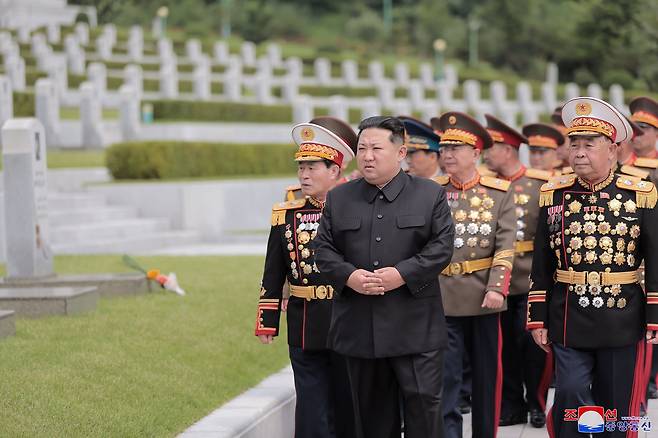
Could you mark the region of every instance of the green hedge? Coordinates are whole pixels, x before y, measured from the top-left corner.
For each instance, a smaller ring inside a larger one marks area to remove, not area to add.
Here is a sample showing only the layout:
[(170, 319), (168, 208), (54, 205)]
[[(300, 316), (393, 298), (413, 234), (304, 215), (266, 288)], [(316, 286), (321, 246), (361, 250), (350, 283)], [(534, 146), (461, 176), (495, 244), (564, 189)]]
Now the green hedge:
[(284, 105), (268, 105), (222, 102), (213, 102), (170, 100), (154, 100), (142, 102), (152, 104), (154, 109), (154, 119), (159, 120), (186, 121), (216, 121), (239, 122), (268, 123), (292, 123), (292, 107)]
[(114, 179), (170, 179), (204, 177), (216, 177), (242, 175), (279, 175), (294, 172), (295, 166), (291, 158), (297, 148), (292, 145), (246, 144), (187, 142), (128, 142), (111, 145), (106, 152), (106, 164)]

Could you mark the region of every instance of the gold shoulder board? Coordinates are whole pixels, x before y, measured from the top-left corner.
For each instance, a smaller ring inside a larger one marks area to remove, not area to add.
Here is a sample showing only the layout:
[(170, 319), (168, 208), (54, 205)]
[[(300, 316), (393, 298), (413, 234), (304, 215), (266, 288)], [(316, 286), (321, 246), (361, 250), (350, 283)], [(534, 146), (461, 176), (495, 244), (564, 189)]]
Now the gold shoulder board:
[(562, 176), (563, 175), (573, 174), (574, 172), (574, 171), (571, 167), (567, 166), (568, 167), (563, 167), (560, 172), (561, 172)]
[(629, 175), (645, 179), (649, 176), (649, 172), (630, 165), (623, 165), (620, 170), (623, 174)]
[(658, 159), (655, 159), (638, 157), (633, 164), (637, 167), (647, 168), (651, 168), (654, 169), (658, 168)]
[(568, 174), (566, 175), (561, 175), (550, 178), (548, 182), (543, 184), (540, 189), (540, 194), (539, 203), (540, 207), (553, 205), (553, 194), (555, 190), (572, 186), (576, 179), (576, 174)]
[(507, 191), (510, 185), (510, 181), (508, 181), (501, 179), (489, 176), (481, 176), (480, 183), (484, 186), (496, 189), (503, 191)]
[(549, 181), (552, 176), (552, 173), (548, 171), (538, 169), (528, 168), (526, 171), (525, 175), (530, 178), (542, 180), (547, 181)]
[(477, 167), (477, 169), (478, 173), (482, 176), (490, 176), (495, 177), (496, 173), (484, 165), (481, 165)]
[(443, 185), (447, 185), (449, 181), (450, 177), (447, 175), (442, 175), (432, 178), (432, 179), (439, 184)]
[(640, 208), (654, 208), (658, 199), (658, 193), (654, 184), (651, 182), (643, 180), (637, 177), (622, 175), (616, 181), (616, 186), (619, 188), (635, 191), (636, 195), (636, 205)]
[(272, 208), (271, 226), (281, 225), (285, 223), (285, 216), (287, 210), (300, 208), (304, 206), (306, 202), (306, 198), (302, 198), (274, 204)]

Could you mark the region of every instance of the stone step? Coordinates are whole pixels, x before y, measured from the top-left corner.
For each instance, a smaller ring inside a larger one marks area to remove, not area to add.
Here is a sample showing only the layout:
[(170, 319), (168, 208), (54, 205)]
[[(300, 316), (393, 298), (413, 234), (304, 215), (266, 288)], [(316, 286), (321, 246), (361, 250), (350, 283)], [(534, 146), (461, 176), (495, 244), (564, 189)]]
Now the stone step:
[(157, 233), (146, 233), (130, 237), (106, 239), (91, 239), (87, 241), (82, 241), (54, 243), (50, 246), (55, 254), (96, 254), (119, 253), (143, 253), (163, 248), (198, 243), (200, 239), (199, 235), (196, 231), (188, 230), (170, 230)]
[(169, 220), (166, 218), (134, 218), (130, 219), (120, 219), (76, 225), (59, 226), (50, 230), (52, 244), (84, 243), (90, 241), (97, 241), (130, 238), (138, 238), (143, 235), (147, 235), (159, 232), (166, 232), (169, 228)]
[(85, 287), (95, 287), (101, 297), (106, 298), (111, 297), (143, 294), (151, 291), (155, 284), (149, 281), (144, 274), (140, 272), (134, 273), (108, 273), (73, 275), (55, 275), (50, 277), (25, 280), (27, 279), (0, 278), (0, 289), (5, 288), (24, 288), (45, 287), (49, 288), (58, 287), (72, 287), (76, 288)]
[(0, 339), (15, 335), (15, 312), (11, 310), (0, 310)]
[(127, 206), (99, 206), (88, 208), (77, 208), (49, 211), (48, 216), (49, 222), (51, 227), (58, 227), (70, 225), (77, 225), (110, 220), (134, 218), (138, 216), (135, 208)]
[(99, 295), (96, 287), (38, 287), (33, 288), (0, 288), (0, 308), (14, 311), (18, 316), (32, 318), (60, 315), (72, 315), (94, 310), (98, 304)]
[(52, 192), (48, 194), (49, 211), (58, 211), (74, 208), (83, 208), (98, 207), (106, 205), (106, 201), (103, 195), (74, 192), (70, 193), (56, 192)]

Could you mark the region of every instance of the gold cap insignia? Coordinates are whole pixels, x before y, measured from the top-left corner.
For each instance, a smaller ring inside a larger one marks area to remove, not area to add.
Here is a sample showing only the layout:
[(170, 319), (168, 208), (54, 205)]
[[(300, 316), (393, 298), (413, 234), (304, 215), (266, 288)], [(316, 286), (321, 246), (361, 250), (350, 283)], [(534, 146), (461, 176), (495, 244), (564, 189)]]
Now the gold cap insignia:
[(301, 132), (301, 136), (302, 140), (307, 141), (312, 141), (315, 136), (313, 129), (309, 127), (304, 127)]
[(590, 114), (592, 109), (590, 103), (586, 102), (582, 102), (577, 104), (575, 110), (577, 115), (585, 116)]
[(450, 125), (455, 125), (457, 121), (456, 117), (454, 115), (449, 117), (448, 121)]

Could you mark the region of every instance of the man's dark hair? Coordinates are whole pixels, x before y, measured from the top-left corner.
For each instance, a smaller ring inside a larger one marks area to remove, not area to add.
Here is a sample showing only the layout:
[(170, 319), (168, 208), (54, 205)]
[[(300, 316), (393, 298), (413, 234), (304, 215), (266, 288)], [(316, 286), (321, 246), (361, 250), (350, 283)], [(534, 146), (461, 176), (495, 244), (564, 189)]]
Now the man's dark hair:
[(385, 116), (372, 116), (361, 121), (358, 127), (359, 132), (358, 135), (359, 138), (362, 131), (369, 128), (377, 128), (389, 130), (391, 133), (389, 140), (393, 143), (399, 145), (404, 144), (405, 132), (404, 123), (399, 119), (395, 117)]

